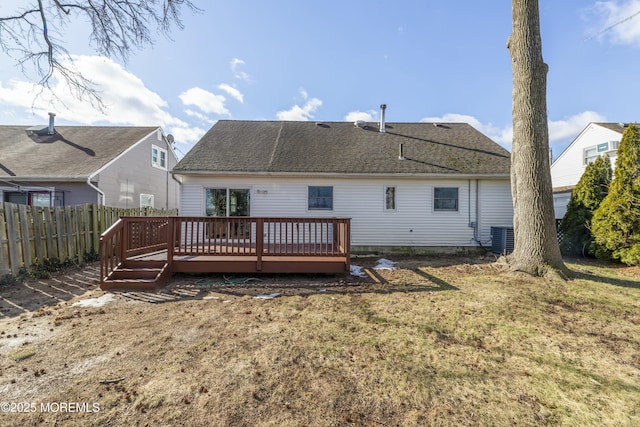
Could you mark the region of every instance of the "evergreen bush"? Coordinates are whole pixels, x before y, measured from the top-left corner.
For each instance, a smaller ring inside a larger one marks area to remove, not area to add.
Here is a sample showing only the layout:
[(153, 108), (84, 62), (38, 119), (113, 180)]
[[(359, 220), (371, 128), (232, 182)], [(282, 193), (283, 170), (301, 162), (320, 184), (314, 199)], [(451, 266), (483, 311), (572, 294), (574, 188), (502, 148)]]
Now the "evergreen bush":
[(630, 124), (625, 130), (617, 152), (617, 158), (615, 166), (614, 177), (609, 188), (608, 194), (594, 213), (592, 221), (592, 232), (595, 239), (595, 244), (596, 255), (600, 258), (609, 257), (629, 265), (640, 265), (640, 133), (635, 125)]
[(572, 192), (567, 211), (560, 224), (559, 229), (562, 239), (560, 247), (563, 254), (582, 255), (588, 255), (595, 256), (596, 245), (591, 232), (591, 221), (594, 213), (607, 194), (612, 177), (612, 170), (609, 157), (605, 154), (587, 166), (581, 178)]

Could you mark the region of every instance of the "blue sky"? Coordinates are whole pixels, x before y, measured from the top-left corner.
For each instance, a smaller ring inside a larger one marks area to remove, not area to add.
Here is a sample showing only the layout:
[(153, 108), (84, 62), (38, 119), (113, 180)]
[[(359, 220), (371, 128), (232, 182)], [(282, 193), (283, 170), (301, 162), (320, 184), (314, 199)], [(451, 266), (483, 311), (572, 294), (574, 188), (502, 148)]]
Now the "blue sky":
[[(170, 40), (160, 36), (154, 45), (133, 53), (125, 64), (98, 56), (89, 43), (86, 25), (77, 22), (62, 36), (79, 69), (98, 84), (107, 108), (103, 113), (73, 99), (60, 81), (55, 93), (63, 102), (53, 100), (45, 93), (36, 98), (31, 80), (24, 76), (12, 58), (0, 54), (0, 124), (45, 124), (49, 110), (57, 113), (56, 124), (87, 125), (158, 125), (175, 136), (178, 155), (185, 154), (218, 119), (340, 121), (379, 120), (379, 104), (387, 103), (386, 118), (392, 122), (443, 121), (466, 121), (508, 149), (511, 145), (511, 64), (506, 42), (511, 30), (511, 1), (449, 0), (344, 1), (256, 0), (193, 0), (203, 11), (198, 14), (184, 13), (184, 30), (174, 29)], [(544, 61), (549, 65), (547, 102), (551, 146), (556, 157), (590, 121), (639, 122), (640, 15), (603, 32), (609, 26), (640, 11), (640, 0), (582, 1), (539, 0)], [(0, 16), (10, 15), (26, 1), (2, 0)], [(55, 23), (49, 23), (50, 32), (55, 30)]]

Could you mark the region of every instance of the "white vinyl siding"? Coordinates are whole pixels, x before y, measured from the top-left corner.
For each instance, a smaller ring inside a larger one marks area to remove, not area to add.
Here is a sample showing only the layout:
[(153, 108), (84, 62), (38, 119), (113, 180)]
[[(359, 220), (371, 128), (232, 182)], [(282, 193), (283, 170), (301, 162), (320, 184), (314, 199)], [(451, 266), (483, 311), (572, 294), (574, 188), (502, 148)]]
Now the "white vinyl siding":
[[(611, 159), (613, 167), (615, 162), (616, 152), (608, 151), (604, 151), (598, 152), (598, 145), (608, 143), (610, 151), (614, 147), (617, 149), (615, 142), (620, 141), (624, 128), (620, 127), (620, 132), (616, 132), (607, 128), (592, 123), (586, 127), (583, 131), (571, 144), (553, 163), (551, 167), (551, 172), (552, 184), (554, 188), (570, 186), (576, 185), (585, 170), (586, 166), (587, 157), (592, 154), (597, 156), (607, 152)], [(588, 151), (590, 148), (594, 152)]]
[(478, 180), (479, 204), (480, 208), (479, 217), (479, 239), (484, 246), (490, 244), (490, 228), (493, 226), (513, 226), (513, 207), (510, 187), (508, 181)]
[[(391, 183), (389, 179), (285, 178), (219, 178), (185, 177), (182, 192), (182, 215), (204, 215), (204, 188), (250, 188), (251, 216), (274, 217), (351, 217), (351, 238), (353, 246), (476, 246), (474, 239), (474, 229), (468, 225), (476, 220), (476, 189), (475, 180), (454, 180), (399, 179)], [(491, 225), (512, 225), (512, 208), (509, 181), (505, 179), (497, 181), (483, 180), (478, 185), (481, 200), (479, 220), (481, 238), (487, 241)], [(308, 186), (333, 186), (333, 210), (308, 210)], [(433, 211), (433, 194), (436, 187), (458, 187), (458, 211)], [(392, 216), (388, 214), (380, 192), (391, 186), (396, 188), (396, 210)]]

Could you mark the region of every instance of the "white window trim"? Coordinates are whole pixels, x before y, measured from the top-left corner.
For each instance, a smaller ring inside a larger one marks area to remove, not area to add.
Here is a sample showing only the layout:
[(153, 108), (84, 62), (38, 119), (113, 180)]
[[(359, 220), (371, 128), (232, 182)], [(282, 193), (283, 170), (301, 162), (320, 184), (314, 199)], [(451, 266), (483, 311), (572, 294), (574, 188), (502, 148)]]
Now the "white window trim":
[[(583, 150), (583, 166), (587, 167), (586, 166), (594, 161), (603, 154), (606, 153), (608, 154), (615, 153), (619, 147), (620, 141), (610, 140), (586, 147)], [(595, 155), (588, 157), (586, 155), (588, 150), (595, 150)], [(599, 150), (599, 146), (603, 145), (607, 144), (606, 148), (602, 150)]]
[[(152, 144), (152, 162), (151, 162), (153, 167), (164, 170), (167, 170), (168, 153), (167, 150), (160, 147), (154, 144)], [(166, 165), (162, 166), (161, 163), (162, 154), (164, 154), (164, 158), (165, 164)], [(157, 160), (154, 161), (154, 150), (158, 151), (157, 152)]]
[[(398, 191), (397, 186), (393, 185), (385, 185), (383, 188), (383, 210), (386, 212), (397, 212), (397, 204), (398, 202), (397, 197)], [(388, 208), (387, 205), (387, 189), (390, 188), (394, 188), (394, 207), (392, 208)]]
[[(432, 189), (432, 212), (437, 213), (446, 213), (444, 214), (459, 213), (460, 211), (460, 187), (454, 186), (434, 186)], [(442, 209), (436, 208), (436, 198), (435, 194), (437, 189), (451, 189), (453, 188), (457, 189), (456, 209)]]
[[(306, 210), (310, 212), (313, 211), (313, 212), (318, 211), (334, 211), (335, 209), (335, 186), (331, 185), (309, 185), (307, 186), (306, 197)], [(331, 204), (332, 208), (310, 208), (309, 205), (309, 192), (311, 187), (328, 187), (332, 188)]]
[[(140, 206), (141, 208), (146, 207), (154, 208), (154, 196), (155, 195), (151, 194), (140, 193), (139, 200), (140, 198)], [(143, 204), (143, 199), (146, 199), (150, 200), (150, 205)]]

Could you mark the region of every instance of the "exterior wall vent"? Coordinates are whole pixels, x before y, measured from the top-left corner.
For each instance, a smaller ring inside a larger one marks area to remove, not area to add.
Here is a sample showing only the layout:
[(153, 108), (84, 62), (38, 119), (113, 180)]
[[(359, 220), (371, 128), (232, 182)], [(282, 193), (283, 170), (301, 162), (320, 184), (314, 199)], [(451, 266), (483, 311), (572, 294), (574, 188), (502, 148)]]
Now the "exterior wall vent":
[(492, 251), (493, 253), (501, 255), (505, 255), (509, 254), (513, 252), (514, 246), (514, 234), (513, 227), (498, 227), (492, 226), (491, 229)]

